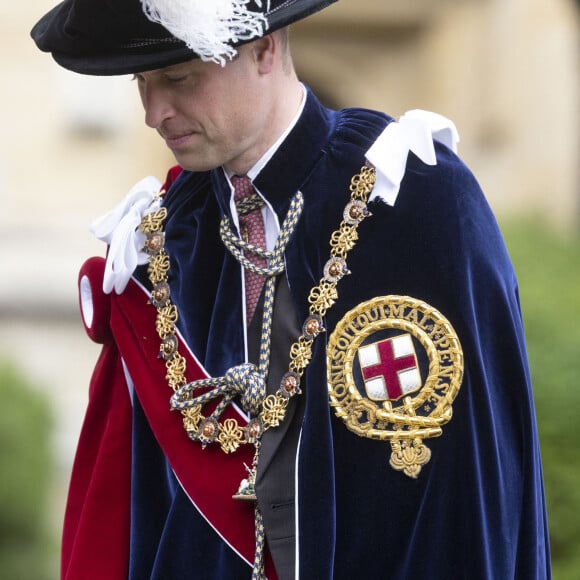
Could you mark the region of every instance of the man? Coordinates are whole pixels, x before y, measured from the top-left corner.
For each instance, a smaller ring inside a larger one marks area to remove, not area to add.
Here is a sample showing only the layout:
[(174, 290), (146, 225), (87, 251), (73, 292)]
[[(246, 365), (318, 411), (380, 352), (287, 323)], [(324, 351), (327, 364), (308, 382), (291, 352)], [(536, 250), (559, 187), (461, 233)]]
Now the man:
[(33, 30), (34, 41), (66, 68), (85, 74), (134, 74), (149, 126), (157, 130), (177, 159), (159, 196), (155, 180), (142, 180), (115, 210), (94, 224), (94, 232), (109, 244), (108, 260), (91, 259), (79, 277), (84, 322), (90, 336), (104, 345), (91, 385), (90, 401), (75, 463), (64, 530), (63, 578), (258, 578), (345, 579), (360, 578), (549, 578), (550, 565), (540, 460), (516, 283), (499, 231), (475, 179), (455, 155), (454, 125), (440, 117), (422, 112), (407, 113), (398, 123), (381, 113), (359, 109), (327, 111), (296, 77), (289, 51), (287, 25), (327, 6), (330, 0), (213, 1), (66, 0), (46, 15)]

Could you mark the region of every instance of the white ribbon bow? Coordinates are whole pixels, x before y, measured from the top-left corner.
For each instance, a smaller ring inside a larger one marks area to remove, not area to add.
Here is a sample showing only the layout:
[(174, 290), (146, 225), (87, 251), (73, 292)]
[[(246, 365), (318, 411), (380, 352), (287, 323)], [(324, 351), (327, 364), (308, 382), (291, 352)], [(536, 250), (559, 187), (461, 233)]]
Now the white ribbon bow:
[(138, 228), (144, 216), (159, 208), (161, 199), (157, 196), (161, 188), (161, 183), (154, 177), (149, 176), (140, 181), (130, 190), (125, 199), (109, 212), (95, 220), (90, 227), (91, 232), (100, 240), (106, 242), (109, 246), (104, 275), (103, 286), (103, 291), (108, 294), (114, 289), (117, 294), (122, 293), (137, 266), (147, 262), (148, 256), (143, 250), (145, 239), (145, 235)]
[(456, 153), (459, 135), (453, 122), (438, 114), (421, 110), (413, 110), (404, 114), (399, 121), (390, 123), (367, 152), (365, 157), (376, 169), (376, 181), (373, 191), (369, 197), (369, 201), (379, 198), (383, 199), (387, 204), (393, 206), (399, 193), (400, 185), (405, 173), (408, 155), (410, 150), (425, 163), (429, 165), (436, 165), (436, 155), (433, 141), (438, 140)]

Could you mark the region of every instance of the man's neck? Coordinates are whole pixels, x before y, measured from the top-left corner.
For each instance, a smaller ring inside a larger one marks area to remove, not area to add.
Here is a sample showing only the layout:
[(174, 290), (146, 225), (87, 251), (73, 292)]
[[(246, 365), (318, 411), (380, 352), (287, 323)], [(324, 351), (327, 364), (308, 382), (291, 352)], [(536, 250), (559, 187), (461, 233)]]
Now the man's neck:
[(300, 95), (300, 99), (296, 108), (293, 112), (292, 116), (287, 122), (285, 127), (275, 140), (254, 165), (247, 171), (247, 175), (253, 180), (267, 164), (284, 141), (296, 124), (302, 113), (306, 99), (306, 90), (302, 84), (300, 84), (301, 91)]
[(288, 90), (281, 91), (270, 119), (267, 123), (268, 129), (268, 137), (263, 140), (260, 147), (256, 149), (244, 159), (237, 159), (235, 165), (225, 165), (224, 170), (229, 177), (234, 174), (241, 175), (248, 175), (252, 178), (264, 167), (296, 123), (303, 109), (306, 97), (306, 90), (302, 83), (297, 82), (290, 84)]

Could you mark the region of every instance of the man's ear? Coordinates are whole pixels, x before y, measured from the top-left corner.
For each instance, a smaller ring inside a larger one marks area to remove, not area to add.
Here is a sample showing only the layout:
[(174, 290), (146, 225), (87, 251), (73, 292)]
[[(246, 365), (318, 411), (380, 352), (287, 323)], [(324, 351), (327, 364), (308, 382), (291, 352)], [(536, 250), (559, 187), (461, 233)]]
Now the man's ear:
[(277, 40), (273, 34), (269, 34), (253, 42), (252, 47), (255, 61), (258, 66), (258, 72), (261, 74), (269, 74), (272, 70), (276, 54), (279, 52), (279, 48), (277, 44)]

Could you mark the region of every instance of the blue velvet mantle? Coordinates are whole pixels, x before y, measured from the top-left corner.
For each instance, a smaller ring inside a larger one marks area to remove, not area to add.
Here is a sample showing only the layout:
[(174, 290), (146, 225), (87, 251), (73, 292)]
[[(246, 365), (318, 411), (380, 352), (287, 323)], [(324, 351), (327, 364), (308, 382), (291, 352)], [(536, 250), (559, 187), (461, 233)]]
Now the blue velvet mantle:
[[(453, 418), (439, 438), (425, 441), (433, 455), (416, 480), (389, 467), (390, 445), (353, 435), (334, 415), (328, 404), (325, 355), (326, 335), (319, 337), (304, 380), (305, 413), (299, 450), (299, 578), (313, 580), (369, 578), (410, 579), (548, 579), (549, 555), (540, 459), (516, 279), (495, 220), (474, 177), (451, 151), (437, 144), (437, 166), (427, 166), (411, 154), (396, 206), (373, 202), (370, 217), (359, 227), (359, 241), (347, 260), (352, 274), (339, 282), (339, 301), (327, 314), (326, 325), (330, 332), (349, 309), (370, 298), (390, 294), (406, 295), (423, 300), (443, 313), (455, 328), (465, 353), (465, 377), (453, 409)], [(320, 278), (329, 253), (329, 236), (340, 222), (350, 180), (364, 162), (364, 153), (391, 119), (382, 114), (357, 108), (336, 112), (324, 109), (311, 93), (300, 121), (255, 182), (283, 221), (292, 195), (299, 189), (304, 195), (305, 209), (286, 253), (287, 276), (298, 319), (307, 317), (307, 294)], [(170, 285), (180, 314), (181, 330), (191, 348), (210, 374), (219, 375), (244, 359), (240, 266), (225, 250), (218, 236), (219, 219), (229, 212), (229, 190), (221, 170), (204, 173), (183, 172), (167, 194), (166, 248), (171, 257)], [(225, 546), (191, 506), (171, 473), (135, 400), (133, 458), (132, 523), (130, 579), (249, 579), (250, 568)]]

